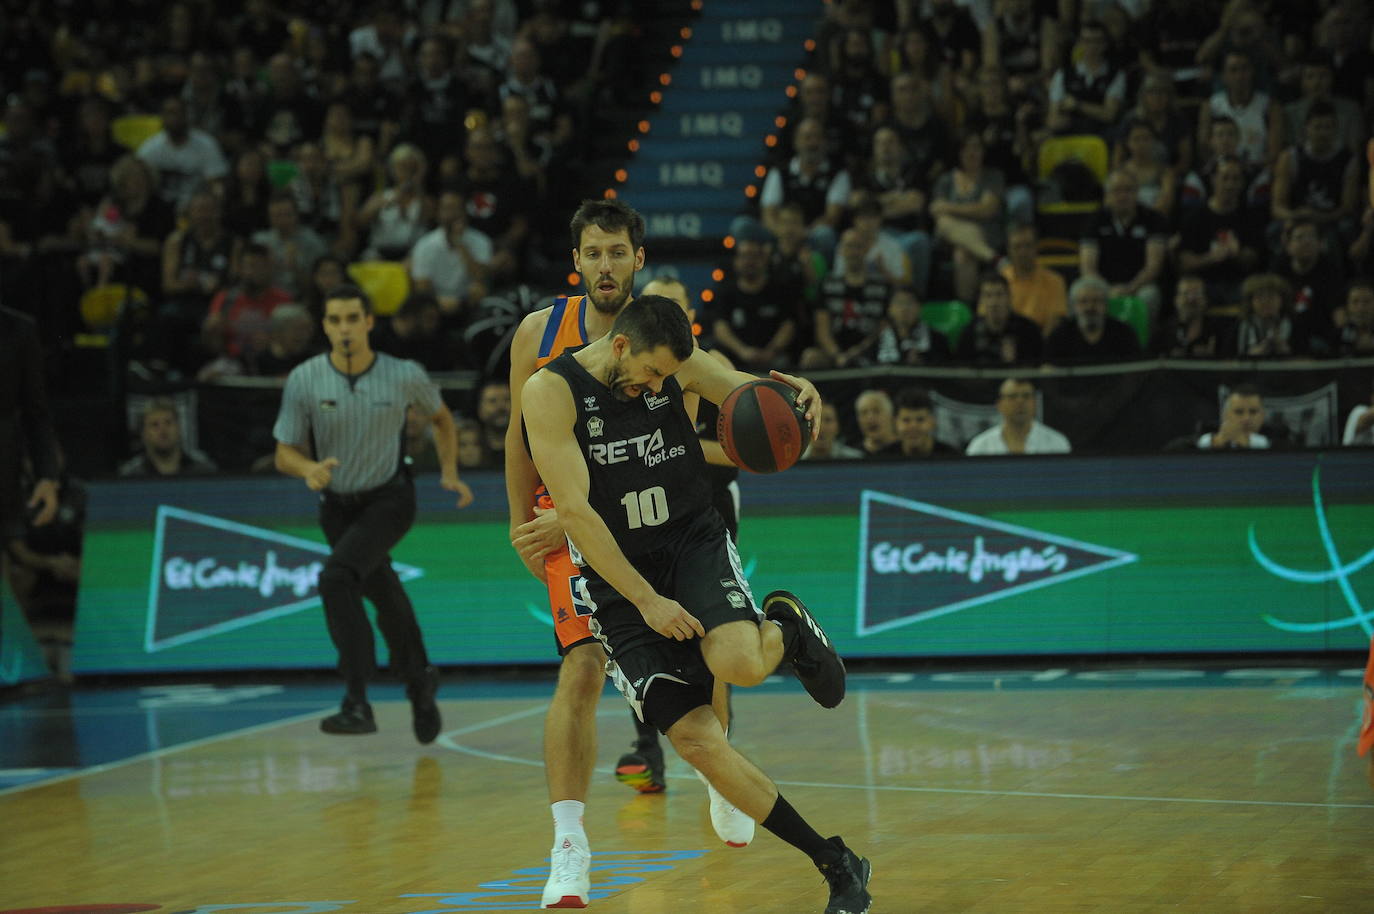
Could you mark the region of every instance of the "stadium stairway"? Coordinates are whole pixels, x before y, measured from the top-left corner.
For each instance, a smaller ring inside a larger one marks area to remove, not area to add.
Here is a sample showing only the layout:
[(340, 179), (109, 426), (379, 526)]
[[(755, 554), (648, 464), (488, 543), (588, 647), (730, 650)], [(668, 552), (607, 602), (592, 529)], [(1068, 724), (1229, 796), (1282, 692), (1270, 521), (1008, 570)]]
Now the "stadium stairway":
[(630, 141), (631, 157), (615, 176), (614, 191), (646, 216), (646, 278), (667, 273), (681, 278), (696, 297), (712, 285), (712, 269), (722, 258), (722, 243), (735, 216), (749, 209), (752, 197), (761, 189), (766, 137), (778, 135), (780, 116), (789, 103), (822, 9), (820, 4), (788, 0), (699, 0), (699, 17), (681, 32), (682, 41), (673, 49), (675, 64), (662, 75), (651, 99), (657, 104), (638, 124), (639, 135)]

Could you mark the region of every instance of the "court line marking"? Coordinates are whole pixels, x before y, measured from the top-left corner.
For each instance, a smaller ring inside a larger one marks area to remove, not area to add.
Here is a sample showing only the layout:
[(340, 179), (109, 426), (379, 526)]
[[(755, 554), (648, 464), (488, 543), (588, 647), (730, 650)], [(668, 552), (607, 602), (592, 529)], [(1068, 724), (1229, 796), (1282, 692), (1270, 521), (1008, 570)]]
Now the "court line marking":
[[(950, 788), (853, 784), (808, 781), (774, 780), (780, 786), (848, 790), (1045, 799), (1071, 799), (1128, 802), (1144, 802), (1203, 805), (1251, 806), (1289, 808), (1340, 809), (1374, 809), (1374, 804), (1183, 797), (1125, 795), (1000, 790), (965, 788)], [(491, 752), (463, 745), (452, 738), (535, 715), (546, 710), (548, 705), (542, 704), (532, 708), (444, 733), (436, 741), (436, 746), (487, 760), (543, 768), (543, 761)], [(665, 777), (683, 780), (695, 780), (695, 775), (672, 774), (665, 771)], [(611, 768), (599, 765), (594, 771), (603, 774), (611, 773)]]

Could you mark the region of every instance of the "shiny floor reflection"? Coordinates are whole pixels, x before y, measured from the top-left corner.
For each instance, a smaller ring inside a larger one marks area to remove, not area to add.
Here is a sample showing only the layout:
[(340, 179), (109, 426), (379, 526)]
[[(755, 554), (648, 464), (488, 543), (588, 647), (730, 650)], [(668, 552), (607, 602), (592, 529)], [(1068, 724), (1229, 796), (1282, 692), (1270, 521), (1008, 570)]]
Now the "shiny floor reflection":
[[(1366, 761), (1355, 756), (1360, 670), (1352, 669), (1081, 669), (867, 673), (853, 676), (849, 699), (836, 711), (821, 711), (788, 679), (737, 693), (734, 744), (776, 779), (785, 795), (824, 834), (838, 833), (873, 861), (875, 912), (1365, 911), (1374, 881), (1374, 794)], [(400, 914), (537, 909), (551, 835), (540, 756), (543, 714), (552, 681), (451, 679), (440, 692), (446, 731), (433, 747), (416, 746), (400, 691), (376, 691), (379, 735), (328, 738), (316, 726), (337, 700), (332, 683), (261, 681), (53, 692), (0, 703), (0, 816), (6, 824), (0, 863), (0, 913), (37, 907), (84, 911)], [(824, 884), (802, 856), (764, 831), (746, 850), (727, 849), (713, 837), (701, 787), (671, 751), (666, 795), (637, 796), (610, 778), (610, 767), (631, 736), (627, 709), (609, 692), (600, 710), (600, 765), (586, 815), (593, 848), (593, 909), (605, 912), (807, 912), (824, 908)]]

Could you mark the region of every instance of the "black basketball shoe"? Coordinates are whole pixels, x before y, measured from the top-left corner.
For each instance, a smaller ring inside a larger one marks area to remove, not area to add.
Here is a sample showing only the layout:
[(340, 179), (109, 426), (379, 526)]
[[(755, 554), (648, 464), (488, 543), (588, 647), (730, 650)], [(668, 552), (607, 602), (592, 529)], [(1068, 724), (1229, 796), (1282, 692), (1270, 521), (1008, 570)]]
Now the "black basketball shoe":
[(431, 665), (424, 668), (421, 673), (407, 685), (407, 695), (412, 707), (413, 730), (418, 743), (428, 744), (434, 741), (441, 728), (441, 718), (435, 699), (439, 681), (437, 669)]
[(827, 839), (840, 853), (840, 857), (832, 863), (818, 864), (818, 868), (829, 885), (830, 896), (824, 914), (867, 914), (871, 904), (871, 897), (866, 888), (871, 876), (871, 865), (868, 859), (860, 857), (846, 847), (839, 835)]
[(341, 735), (360, 735), (378, 732), (370, 705), (366, 700), (354, 699), (347, 696), (342, 700), (340, 712), (323, 719), (320, 723), (320, 730), (326, 733)]
[(790, 662), (794, 672), (813, 699), (825, 708), (833, 708), (839, 705), (845, 696), (845, 666), (819, 624), (795, 595), (787, 591), (777, 590), (767, 595), (763, 602), (763, 611), (766, 618), (780, 623), (783, 629), (785, 648), (784, 659)]
[(664, 754), (661, 746), (658, 742), (649, 743), (637, 741), (632, 746), (632, 750), (622, 756), (617, 763), (615, 771), (616, 779), (640, 793), (654, 793), (663, 792), (666, 786)]

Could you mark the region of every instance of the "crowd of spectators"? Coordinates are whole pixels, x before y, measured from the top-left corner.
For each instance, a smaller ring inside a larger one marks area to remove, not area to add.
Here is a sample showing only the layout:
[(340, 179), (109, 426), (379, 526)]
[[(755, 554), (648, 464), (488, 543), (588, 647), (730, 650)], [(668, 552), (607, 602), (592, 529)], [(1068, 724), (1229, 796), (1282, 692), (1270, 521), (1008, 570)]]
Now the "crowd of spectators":
[[(1374, 355), (1374, 342), (1357, 301), (1374, 266), (1374, 212), (1364, 191), (1374, 94), (1374, 9), (1356, 0), (1329, 0), (1300, 6), (1275, 0), (1019, 0), (874, 2), (839, 0), (827, 5), (810, 68), (800, 82), (753, 211), (736, 220), (732, 261), (717, 291), (712, 315), (717, 339), (746, 365), (766, 356), (810, 369), (885, 365), (1000, 365), (1111, 363), (1146, 357), (1324, 358)], [(967, 326), (926, 327), (897, 316), (916, 303), (960, 301), (972, 311)], [(1079, 150), (1057, 169), (1041, 154), (1054, 149)], [(1048, 252), (1059, 254), (1055, 269), (1039, 263)], [(1173, 305), (1181, 294), (1188, 298), (1187, 315)]]
[[(808, 372), (910, 365), (1024, 369), (1156, 358), (1261, 360), (1374, 356), (1374, 212), (1364, 191), (1374, 100), (1374, 13), (1360, 0), (1322, 0), (1300, 7), (1282, 0), (836, 0), (819, 5), (814, 48), (770, 145), (755, 202), (735, 222), (729, 259), (700, 316), (705, 341), (749, 371), (788, 366)], [(313, 6), (296, 0), (95, 2), (75, 17), (66, 6), (0, 1), (5, 131), (0, 146), (0, 293), (64, 345), (103, 314), (80, 304), (94, 290), (125, 288), (116, 310), (122, 369), (150, 384), (284, 373), (317, 350), (322, 295), (362, 261), (397, 264), (411, 293), (376, 328), (376, 347), (442, 372), (464, 368), (491, 375), (500, 332), (477, 335), (483, 303), (524, 283), (543, 284), (532, 301), (558, 290), (565, 264), (541, 255), (565, 250), (562, 221), (544, 215), (600, 188), (575, 180), (598, 106), (629, 91), (636, 47), (633, 4), (563, 0), (417, 0)], [(837, 451), (932, 454), (908, 408), (907, 434), (867, 432), (852, 402), (839, 402)], [(494, 466), (477, 386), (458, 412), (472, 417), (469, 439)], [(1087, 150), (1052, 169), (1040, 162), (1045, 149)], [(920, 395), (889, 389), (894, 422)]]
[[(563, 250), (563, 226), (533, 217), (592, 191), (577, 177), (587, 134), (597, 128), (597, 110), (638, 55), (629, 3), (592, 0), (425, 0), (315, 4), (292, 0), (42, 3), (0, 2), (0, 122), (0, 290), (6, 303), (36, 317), (48, 347), (69, 348), (81, 332), (115, 333), (119, 358), (140, 380), (154, 384), (241, 375), (281, 375), (318, 348), (319, 340), (296, 341), (299, 311), (278, 320), (280, 309), (298, 306), (317, 318), (321, 293), (358, 262), (399, 263), (416, 297), (391, 333), (435, 371), (471, 369), (483, 358), (458, 345), (482, 298), (548, 274), (539, 229), (552, 232)], [(82, 307), (91, 291), (117, 290), (108, 309)]]

